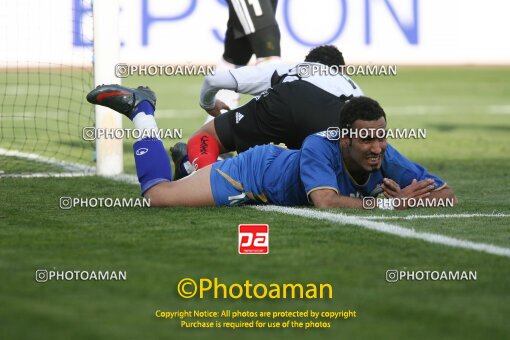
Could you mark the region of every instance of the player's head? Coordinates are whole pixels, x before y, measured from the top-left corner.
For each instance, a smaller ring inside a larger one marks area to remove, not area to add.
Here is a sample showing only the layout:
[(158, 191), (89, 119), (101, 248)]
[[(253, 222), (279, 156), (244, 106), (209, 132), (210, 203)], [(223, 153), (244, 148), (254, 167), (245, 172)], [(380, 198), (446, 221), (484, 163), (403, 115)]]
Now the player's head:
[(305, 62), (315, 62), (320, 63), (324, 65), (331, 66), (339, 66), (346, 65), (342, 54), (335, 46), (331, 45), (322, 45), (324, 46), (319, 46), (312, 49), (305, 58)]
[[(374, 171), (379, 169), (381, 165), (387, 145), (385, 136), (386, 122), (386, 116), (384, 111), (377, 101), (367, 97), (356, 97), (347, 101), (341, 110), (340, 117), (340, 128), (344, 135), (340, 140), (343, 158), (350, 170), (360, 172), (367, 171)], [(348, 131), (348, 134), (343, 133)]]

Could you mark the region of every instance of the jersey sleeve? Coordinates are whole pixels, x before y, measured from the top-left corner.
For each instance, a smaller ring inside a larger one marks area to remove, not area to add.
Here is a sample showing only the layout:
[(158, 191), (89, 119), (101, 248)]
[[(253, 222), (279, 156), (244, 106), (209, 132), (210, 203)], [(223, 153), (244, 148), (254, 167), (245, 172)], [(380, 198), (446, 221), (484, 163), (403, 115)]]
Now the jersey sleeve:
[(200, 96), (199, 104), (202, 108), (206, 109), (210, 109), (214, 108), (215, 104), (215, 97), (218, 91), (222, 89), (232, 90), (236, 90), (237, 84), (235, 78), (227, 71), (217, 72), (215, 75), (209, 75), (205, 77), (202, 86)]
[(418, 181), (426, 179), (433, 179), (434, 181), (435, 190), (439, 190), (445, 187), (446, 183), (440, 178), (428, 172), (424, 167), (417, 163), (412, 162), (401, 154), (388, 143), (382, 166), (382, 171), (385, 177), (387, 177), (395, 181), (402, 188), (408, 186), (414, 178)]
[(241, 68), (230, 70), (231, 75), (234, 77), (237, 83), (237, 87), (236, 92), (240, 93), (253, 95), (255, 96), (260, 94), (264, 91), (271, 87), (271, 80), (275, 72), (279, 75), (285, 74), (294, 65), (280, 64), (262, 64), (264, 65), (239, 67)]
[(331, 189), (339, 193), (339, 188), (334, 166), (335, 162), (335, 157), (339, 157), (334, 153), (334, 143), (332, 143), (325, 138), (318, 135), (317, 133), (306, 138), (301, 149), (300, 164), (300, 175), (308, 198), (312, 191), (323, 189)]

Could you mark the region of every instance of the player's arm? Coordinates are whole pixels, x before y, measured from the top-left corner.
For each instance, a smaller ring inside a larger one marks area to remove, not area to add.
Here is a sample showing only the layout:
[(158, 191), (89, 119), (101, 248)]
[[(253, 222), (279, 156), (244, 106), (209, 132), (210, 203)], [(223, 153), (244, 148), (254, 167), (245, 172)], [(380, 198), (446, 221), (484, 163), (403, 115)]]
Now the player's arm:
[(453, 189), (447, 185), (444, 186), (444, 187), (438, 190), (435, 190), (431, 192), (429, 197), (435, 199), (433, 198), (442, 199), (450, 199), (452, 200), (454, 205), (458, 204), (458, 200), (454, 193)]
[(362, 199), (339, 195), (336, 191), (332, 189), (318, 189), (313, 191), (309, 195), (309, 197), (315, 207), (320, 208), (353, 208), (362, 209), (363, 207)]
[(382, 169), (386, 177), (381, 186), (383, 190), (384, 194), (387, 198), (413, 198), (418, 200), (431, 199), (451, 200), (456, 205), (458, 201), (452, 189), (440, 178), (430, 173), (421, 165), (411, 161), (402, 155), (394, 148), (388, 144), (383, 162)]
[(339, 163), (336, 159), (338, 156), (335, 152), (338, 146), (325, 139), (320, 137), (316, 134), (306, 138), (301, 149), (300, 166), (300, 176), (304, 186), (309, 202), (318, 208), (363, 208), (363, 204), (361, 199), (340, 195), (339, 184), (337, 178), (337, 174), (335, 170), (335, 164)]
[(289, 69), (290, 65), (280, 64), (268, 64), (256, 66), (247, 66), (231, 70), (218, 72), (213, 75), (209, 75), (205, 77), (202, 86), (199, 103), (201, 107), (214, 117), (220, 114), (223, 109), (228, 110), (230, 109), (226, 104), (221, 101), (216, 99), (217, 92), (222, 89), (229, 90), (244, 94), (259, 95), (264, 91), (271, 87), (271, 83), (272, 77), (276, 74), (282, 74)]
[(235, 91), (239, 93), (257, 96), (271, 87), (272, 87), (274, 77), (278, 78), (282, 75), (288, 73), (293, 66), (288, 64), (261, 64), (263, 65), (241, 67), (236, 69), (230, 70), (229, 71), (234, 78), (237, 84)]
[(213, 75), (209, 75), (205, 77), (202, 85), (199, 104), (205, 110), (212, 116), (215, 117), (221, 113), (221, 110), (230, 110), (230, 108), (223, 102), (215, 98), (217, 93), (220, 89), (235, 90), (237, 89), (237, 83), (235, 79), (229, 71), (221, 71)]
[[(458, 202), (458, 201), (452, 189), (446, 183), (442, 186), (436, 189), (434, 185), (434, 179), (426, 179), (419, 181), (415, 179), (407, 186), (401, 189), (399, 185), (391, 179), (385, 177), (384, 182), (381, 186), (384, 192), (385, 197), (390, 198), (414, 198), (418, 202), (421, 200), (451, 200), (455, 206)], [(402, 200), (402, 204), (401, 208), (406, 208), (405, 204), (406, 200)]]

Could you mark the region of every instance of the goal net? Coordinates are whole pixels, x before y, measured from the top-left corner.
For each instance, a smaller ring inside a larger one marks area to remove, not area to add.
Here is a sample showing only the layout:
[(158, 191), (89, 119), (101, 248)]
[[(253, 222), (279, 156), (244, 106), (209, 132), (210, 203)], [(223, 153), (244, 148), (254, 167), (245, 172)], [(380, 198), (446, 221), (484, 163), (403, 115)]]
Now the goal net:
[(93, 106), (86, 102), (85, 95), (94, 87), (93, 50), (93, 27), (94, 23), (91, 0), (54, 0), (50, 1), (30, 0), (0, 0), (0, 177), (80, 176), (94, 174), (96, 169), (96, 141), (84, 139), (83, 128), (94, 127), (97, 120)]

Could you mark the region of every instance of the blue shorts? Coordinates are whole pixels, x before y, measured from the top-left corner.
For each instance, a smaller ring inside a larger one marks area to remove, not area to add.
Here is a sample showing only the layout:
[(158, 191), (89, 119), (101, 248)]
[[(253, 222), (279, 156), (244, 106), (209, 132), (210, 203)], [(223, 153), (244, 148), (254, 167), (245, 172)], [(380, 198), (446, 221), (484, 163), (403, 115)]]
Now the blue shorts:
[(211, 169), (210, 180), (211, 187), (216, 206), (232, 206), (250, 204), (265, 204), (271, 202), (264, 191), (263, 184), (264, 175), (274, 159), (285, 149), (272, 145), (265, 145), (251, 148), (235, 157), (224, 160), (213, 164)]

